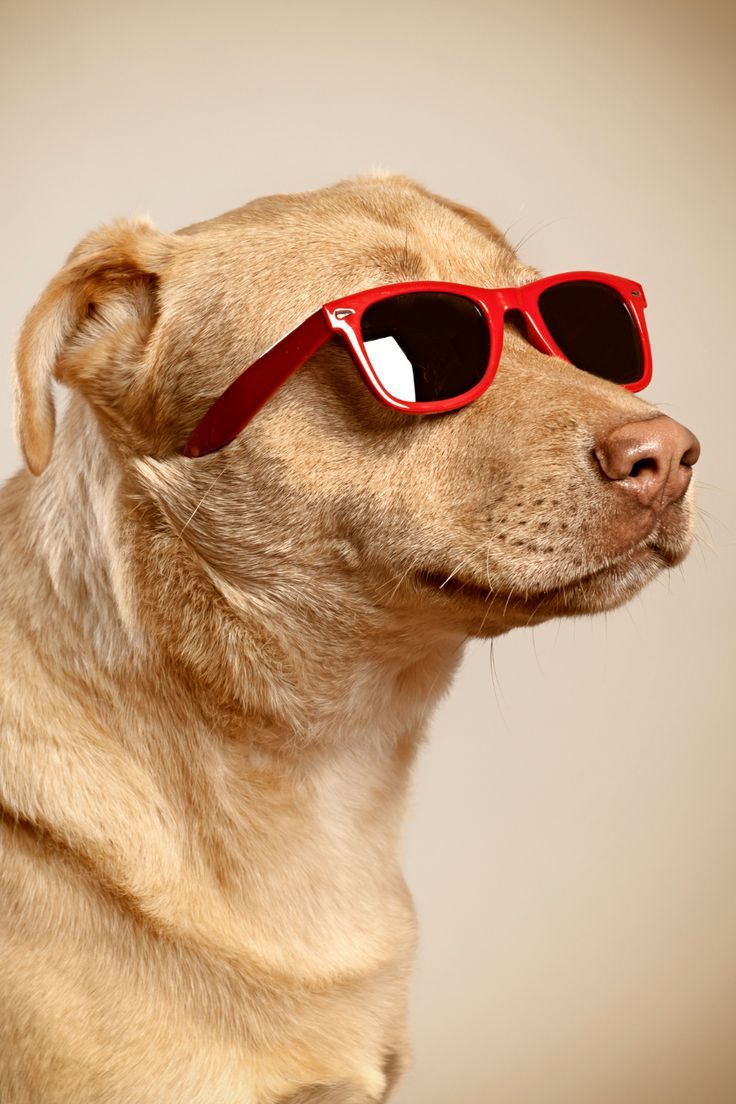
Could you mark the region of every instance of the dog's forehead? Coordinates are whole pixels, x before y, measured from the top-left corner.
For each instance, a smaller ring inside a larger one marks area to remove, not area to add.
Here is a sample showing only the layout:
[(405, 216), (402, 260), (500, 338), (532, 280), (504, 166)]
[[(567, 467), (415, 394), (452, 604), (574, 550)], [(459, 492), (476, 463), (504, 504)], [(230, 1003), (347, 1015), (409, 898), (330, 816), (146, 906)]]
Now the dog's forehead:
[(433, 195), (403, 177), (359, 178), (312, 192), (264, 197), (210, 220), (178, 231), (190, 238), (189, 260), (211, 277), (213, 258), (220, 279), (247, 281), (252, 290), (286, 280), (293, 290), (298, 284), (312, 299), (317, 288), (322, 301), (378, 284), (410, 280), (442, 280), (487, 286), (517, 285), (534, 278), (537, 273), (520, 262), (499, 230), (480, 214)]

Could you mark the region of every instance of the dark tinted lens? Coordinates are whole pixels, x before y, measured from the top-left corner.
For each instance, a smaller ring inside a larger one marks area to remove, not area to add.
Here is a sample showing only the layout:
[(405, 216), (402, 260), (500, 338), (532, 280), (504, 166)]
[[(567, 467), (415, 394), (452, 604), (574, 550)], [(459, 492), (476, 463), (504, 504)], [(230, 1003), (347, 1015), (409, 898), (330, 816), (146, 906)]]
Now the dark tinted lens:
[(361, 332), (372, 366), (383, 387), (394, 398), (414, 402), (429, 402), (454, 398), (472, 389), (484, 375), (489, 359), (490, 338), (485, 316), (476, 304), (463, 296), (438, 292), (416, 292), (397, 295), (374, 303), (363, 313)]
[(570, 362), (585, 371), (619, 384), (634, 383), (641, 379), (643, 372), (643, 351), (640, 338), (634, 322), (624, 301), (615, 290), (603, 284), (590, 281), (573, 281), (550, 286), (540, 294), (538, 301), (540, 313), (554, 341)]

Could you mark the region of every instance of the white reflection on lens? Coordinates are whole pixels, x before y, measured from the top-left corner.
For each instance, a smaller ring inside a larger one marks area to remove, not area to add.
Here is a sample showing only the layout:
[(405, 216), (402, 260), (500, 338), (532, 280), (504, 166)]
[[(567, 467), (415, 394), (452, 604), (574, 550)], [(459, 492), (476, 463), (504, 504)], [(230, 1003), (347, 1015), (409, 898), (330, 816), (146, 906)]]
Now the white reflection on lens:
[(373, 368), (384, 389), (393, 397), (405, 401), (416, 402), (416, 393), (413, 369), (411, 364), (394, 338), (390, 336), (364, 342)]

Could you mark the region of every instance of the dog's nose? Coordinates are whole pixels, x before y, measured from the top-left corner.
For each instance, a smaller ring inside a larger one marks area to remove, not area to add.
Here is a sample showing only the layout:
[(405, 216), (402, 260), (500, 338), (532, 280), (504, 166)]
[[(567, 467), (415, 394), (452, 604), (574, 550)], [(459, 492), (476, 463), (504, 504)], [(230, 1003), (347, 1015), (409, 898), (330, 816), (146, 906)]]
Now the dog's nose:
[(683, 496), (689, 485), (693, 467), (700, 455), (700, 446), (696, 437), (684, 426), (667, 416), (661, 415), (648, 420), (639, 420), (616, 427), (597, 441), (593, 451), (604, 475), (638, 500), (642, 505), (662, 510)]

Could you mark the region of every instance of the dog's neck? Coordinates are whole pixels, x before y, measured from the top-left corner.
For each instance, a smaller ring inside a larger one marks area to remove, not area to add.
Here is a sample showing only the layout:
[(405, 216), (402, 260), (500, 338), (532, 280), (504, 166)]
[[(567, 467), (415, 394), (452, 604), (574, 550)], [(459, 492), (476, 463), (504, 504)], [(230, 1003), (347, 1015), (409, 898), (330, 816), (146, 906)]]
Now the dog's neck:
[[(153, 922), (180, 928), (190, 939), (248, 951), (252, 963), (266, 970), (299, 969), (306, 976), (355, 969), (394, 953), (396, 930), (387, 913), (408, 908), (395, 861), (407, 779), (428, 711), (447, 685), (459, 659), (462, 640), (410, 633), (404, 623), (366, 649), (363, 626), (336, 619), (337, 633), (320, 653), (319, 638), (291, 617), (295, 662), (280, 670), (283, 626), (250, 630), (200, 575), (196, 584), (185, 580), (187, 557), (181, 542), (174, 563), (147, 549), (150, 591), (141, 598), (141, 550), (127, 539), (137, 526), (127, 512), (147, 507), (123, 499), (120, 470), (88, 414), (67, 413), (51, 465), (39, 480), (20, 474), (5, 487), (0, 504), (6, 540), (2, 556), (15, 564), (5, 575), (6, 634), (3, 682), (35, 685), (34, 709), (6, 702), (4, 727), (9, 735), (3, 801), (11, 813), (66, 839)], [(172, 610), (144, 607), (171, 569), (178, 598), (191, 598), (192, 606), (177, 607), (180, 635), (159, 637), (154, 630), (159, 621), (170, 631)], [(307, 918), (288, 952), (277, 929), (279, 918), (302, 907)], [(28, 780), (41, 745), (50, 770)], [(284, 961), (285, 954), (302, 954), (301, 965)]]

